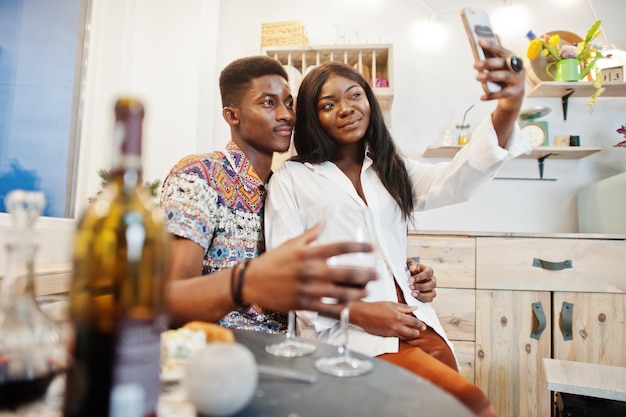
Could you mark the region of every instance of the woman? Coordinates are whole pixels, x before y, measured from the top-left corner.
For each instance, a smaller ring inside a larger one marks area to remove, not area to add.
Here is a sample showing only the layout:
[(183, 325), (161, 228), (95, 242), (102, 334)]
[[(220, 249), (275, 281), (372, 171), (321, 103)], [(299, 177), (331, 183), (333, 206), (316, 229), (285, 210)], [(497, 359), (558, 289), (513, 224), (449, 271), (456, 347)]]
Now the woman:
[[(318, 66), (304, 78), (299, 90), (294, 138), (297, 156), (283, 164), (270, 180), (265, 218), (270, 218), (275, 210), (285, 207), (318, 208), (329, 205), (349, 204), (367, 206), (372, 214), (377, 247), (386, 267), (379, 270), (380, 280), (368, 284), (369, 296), (361, 301), (353, 303), (350, 312), (350, 349), (398, 364), (426, 378), (450, 392), (479, 415), (488, 416), (496, 415), (487, 398), (474, 386), (458, 374), (456, 360), (450, 344), (432, 306), (412, 297), (405, 261), (407, 227), (414, 211), (434, 208), (467, 200), (479, 186), (491, 179), (504, 161), (530, 150), (520, 136), (516, 121), (524, 94), (524, 72), (514, 72), (509, 65), (511, 54), (500, 46), (483, 44), (496, 56), (475, 64), (480, 82), (491, 81), (501, 83), (502, 91), (483, 95), (482, 100), (498, 99), (498, 104), (491, 117), (477, 128), (469, 144), (449, 163), (431, 165), (403, 158), (399, 153), (384, 123), (382, 112), (370, 86), (359, 73), (347, 65), (331, 62)], [(338, 344), (340, 335), (337, 323), (312, 312), (298, 312), (299, 331), (302, 336)]]

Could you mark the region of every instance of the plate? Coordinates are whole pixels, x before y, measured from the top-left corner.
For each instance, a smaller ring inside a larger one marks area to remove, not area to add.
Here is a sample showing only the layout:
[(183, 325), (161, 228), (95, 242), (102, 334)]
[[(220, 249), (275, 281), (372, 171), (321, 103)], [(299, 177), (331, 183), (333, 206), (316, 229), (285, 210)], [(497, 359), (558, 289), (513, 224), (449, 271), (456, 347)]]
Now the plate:
[(551, 112), (551, 108), (544, 106), (537, 106), (533, 107), (526, 108), (521, 110), (519, 116), (521, 120), (533, 120), (537, 118), (543, 117)]
[[(542, 82), (543, 81), (555, 81), (546, 71), (546, 67), (549, 62), (548, 58), (540, 55), (536, 58), (531, 60), (525, 57), (525, 64), (530, 64), (526, 66), (527, 70), (526, 74), (529, 82), (533, 87)], [(544, 34), (540, 36), (549, 35), (547, 36), (560, 35), (562, 45), (570, 45), (578, 43), (584, 40), (579, 35), (566, 31), (556, 30)]]

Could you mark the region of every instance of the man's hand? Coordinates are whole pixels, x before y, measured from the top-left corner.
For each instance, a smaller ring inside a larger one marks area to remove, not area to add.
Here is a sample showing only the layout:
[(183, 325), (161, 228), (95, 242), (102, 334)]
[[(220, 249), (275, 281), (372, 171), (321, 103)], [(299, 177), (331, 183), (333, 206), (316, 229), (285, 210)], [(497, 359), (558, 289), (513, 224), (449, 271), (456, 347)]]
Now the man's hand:
[(436, 278), (434, 275), (433, 269), (429, 267), (417, 262), (412, 259), (407, 259), (407, 266), (411, 274), (409, 281), (409, 287), (412, 291), (412, 296), (418, 300), (424, 302), (432, 302), (436, 295)]
[[(322, 315), (338, 318), (342, 309), (350, 302), (364, 298), (367, 294), (365, 287), (368, 282), (378, 277), (375, 270), (371, 269), (329, 266), (326, 261), (330, 257), (351, 252), (368, 252), (374, 249), (370, 243), (342, 242), (323, 245), (311, 245), (319, 233), (319, 224), (300, 235), (269, 251), (249, 263), (243, 286), (243, 300), (255, 303), (274, 311), (302, 310), (316, 311)], [(337, 304), (330, 304), (322, 301), (324, 297), (337, 299)]]

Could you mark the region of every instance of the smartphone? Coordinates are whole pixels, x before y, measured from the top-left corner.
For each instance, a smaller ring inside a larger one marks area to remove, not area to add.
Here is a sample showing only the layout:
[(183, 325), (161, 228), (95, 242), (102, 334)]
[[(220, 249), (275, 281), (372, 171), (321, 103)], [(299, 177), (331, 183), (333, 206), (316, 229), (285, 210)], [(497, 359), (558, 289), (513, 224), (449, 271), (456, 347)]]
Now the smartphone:
[[(468, 8), (463, 8), (461, 12), (462, 18), (473, 53), (474, 57), (476, 61), (481, 61), (486, 58), (495, 57), (494, 54), (480, 47), (479, 42), (481, 39), (494, 42), (499, 44), (498, 39), (492, 29), (489, 16), (484, 10)], [(484, 92), (491, 93), (499, 92), (502, 87), (498, 83), (490, 82), (483, 82)]]

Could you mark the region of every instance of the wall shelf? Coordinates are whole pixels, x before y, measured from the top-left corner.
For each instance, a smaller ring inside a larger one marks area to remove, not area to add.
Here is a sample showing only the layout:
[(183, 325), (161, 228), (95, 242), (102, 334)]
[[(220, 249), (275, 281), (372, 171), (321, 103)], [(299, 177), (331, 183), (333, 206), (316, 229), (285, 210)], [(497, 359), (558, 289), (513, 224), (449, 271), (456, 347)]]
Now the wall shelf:
[[(597, 89), (589, 82), (541, 82), (532, 89), (527, 95), (529, 97), (560, 97), (562, 102), (563, 115), (563, 119), (567, 120), (568, 101), (570, 97), (591, 97)], [(626, 83), (606, 83), (602, 86), (606, 89), (599, 98), (608, 97), (626, 97)]]
[[(546, 146), (534, 147), (531, 153), (518, 156), (518, 158), (525, 159), (539, 159), (548, 156), (552, 159), (580, 159), (601, 151), (601, 148), (593, 147), (566, 147)], [(459, 145), (439, 146), (432, 145), (427, 148), (423, 154), (423, 157), (430, 158), (451, 158), (463, 147)]]
[[(573, 92), (570, 97), (589, 97), (596, 91), (591, 82), (542, 82), (537, 85), (527, 93), (527, 97), (563, 97)], [(605, 90), (600, 97), (626, 97), (626, 83), (614, 83), (616, 84), (605, 83), (603, 86)]]
[[(271, 46), (262, 48), (262, 53), (273, 57), (285, 65), (293, 66), (304, 76), (308, 67), (330, 61), (342, 62), (352, 66), (363, 74), (366, 79), (370, 78), (370, 83), (380, 105), (383, 110), (390, 110), (393, 99), (393, 95), (392, 44), (338, 44), (334, 45), (311, 46), (307, 45), (301, 46)], [(375, 79), (386, 79), (389, 87), (376, 87)]]
[[(601, 151), (601, 148), (593, 147), (566, 147), (543, 146), (533, 148), (531, 153), (518, 156), (517, 158), (524, 159), (536, 159), (538, 163), (539, 175), (537, 178), (497, 177), (494, 179), (513, 180), (531, 180), (554, 181), (556, 179), (544, 177), (544, 161), (549, 158), (554, 159), (580, 159)], [(457, 152), (461, 150), (462, 146), (458, 145), (440, 146), (434, 146), (430, 145), (422, 155), (427, 158), (452, 158)]]

